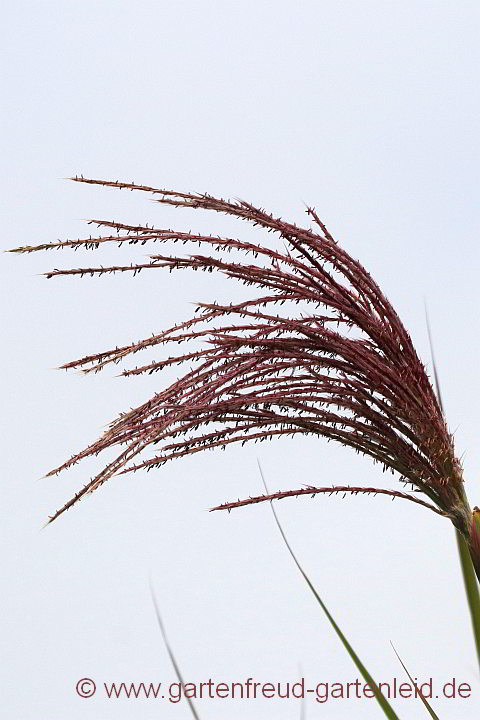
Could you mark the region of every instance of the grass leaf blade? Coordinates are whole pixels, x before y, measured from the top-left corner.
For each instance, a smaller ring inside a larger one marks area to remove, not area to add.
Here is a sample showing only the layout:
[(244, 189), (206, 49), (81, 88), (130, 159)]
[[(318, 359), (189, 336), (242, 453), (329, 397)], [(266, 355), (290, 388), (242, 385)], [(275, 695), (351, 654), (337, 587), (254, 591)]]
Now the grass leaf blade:
[(479, 588), (472, 562), (466, 541), (462, 534), (456, 529), (457, 543), (466, 595), (471, 617), (474, 638), (479, 664), (480, 666), (480, 595)]
[[(460, 531), (456, 530), (456, 536), (461, 568), (471, 619), (478, 660), (480, 666), (480, 594), (476, 575), (466, 540)], [(434, 375), (436, 394), (442, 413), (445, 414), (443, 405), (439, 379), (435, 358), (432, 337), (426, 303), (425, 304), (425, 315)]]
[[(152, 583), (150, 583), (151, 594), (157, 620), (163, 640), (173, 667), (179, 682), (180, 682), (182, 690), (184, 690), (185, 684), (179, 667), (168, 640), (163, 622), (161, 616), (157, 600), (154, 591)], [(201, 720), (196, 710), (190, 697), (184, 695), (190, 708), (192, 716), (196, 720)]]
[[(300, 564), (289, 543), (284, 532), (272, 503), (270, 505), (274, 518), (283, 540), (291, 556), (304, 579), (326, 616), (349, 655), (366, 682), (372, 689), (375, 693), (375, 696), (385, 715), (392, 720), (399, 720), (397, 715), (381, 692), (370, 674), (355, 652), (331, 614), (312, 583)], [(260, 463), (258, 462), (260, 472), (267, 494), (268, 490)]]
[(416, 684), (404, 663), (400, 657), (396, 649), (392, 643), (390, 643), (394, 651), (396, 656), (410, 680), (413, 685), (418, 691), (418, 695), (422, 701), (430, 715), (435, 720), (440, 720), (420, 690)]

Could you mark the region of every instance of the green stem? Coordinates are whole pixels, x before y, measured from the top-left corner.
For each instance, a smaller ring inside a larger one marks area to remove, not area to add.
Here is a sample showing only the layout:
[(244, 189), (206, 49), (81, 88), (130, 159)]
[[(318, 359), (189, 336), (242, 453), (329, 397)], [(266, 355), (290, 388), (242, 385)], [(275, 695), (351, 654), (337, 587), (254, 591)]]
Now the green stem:
[(479, 588), (475, 572), (468, 545), (462, 533), (456, 530), (457, 542), (465, 589), (467, 597), (470, 612), (478, 659), (480, 666), (480, 597)]

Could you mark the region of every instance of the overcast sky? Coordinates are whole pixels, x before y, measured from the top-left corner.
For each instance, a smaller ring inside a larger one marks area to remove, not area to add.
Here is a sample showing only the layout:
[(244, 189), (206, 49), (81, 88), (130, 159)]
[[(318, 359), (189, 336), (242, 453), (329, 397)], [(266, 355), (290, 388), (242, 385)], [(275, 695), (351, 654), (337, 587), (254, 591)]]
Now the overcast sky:
[[(313, 204), (340, 244), (367, 267), (399, 312), (424, 362), (431, 363), (422, 303), (427, 299), (447, 414), (464, 466), (470, 503), (480, 505), (479, 358), (479, 6), (477, 2), (324, 2), (211, 2), (16, 0), (2, 12), (2, 248), (90, 234), (81, 219), (91, 217), (237, 235), (247, 232), (245, 225), (207, 213), (169, 209), (150, 203), (147, 196), (77, 185), (61, 179), (76, 174), (244, 198), (296, 223), (305, 223), (304, 203)], [(2, 255), (2, 562), (2, 718), (62, 720), (189, 718), (188, 706), (163, 700), (107, 699), (103, 682), (174, 682), (175, 677), (157, 627), (149, 591), (151, 576), (173, 648), (187, 680), (295, 682), (301, 669), (310, 684), (354, 681), (359, 675), (299, 575), (281, 541), (268, 506), (253, 506), (228, 514), (206, 512), (214, 504), (262, 492), (257, 457), (271, 487), (288, 489), (306, 483), (400, 486), (367, 459), (320, 439), (298, 438), (198, 454), (150, 473), (114, 479), (43, 531), (43, 522), (101, 468), (101, 456), (56, 478), (38, 478), (95, 438), (119, 412), (144, 401), (167, 382), (161, 375), (135, 379), (119, 378), (117, 367), (93, 377), (53, 370), (63, 362), (147, 336), (191, 315), (193, 301), (244, 296), (242, 289), (216, 275), (154, 273), (125, 277), (43, 279), (39, 274), (53, 267), (79, 265), (85, 254)], [(451, 720), (479, 718), (478, 672), (452, 527), (447, 521), (413, 504), (381, 498), (320, 498), (283, 501), (276, 506), (289, 539), (325, 601), (376, 680), (406, 679), (390, 645), (391, 640), (414, 676), (440, 686), (454, 678), (476, 688), (471, 699), (433, 700), (438, 714)], [(299, 704), (288, 700), (216, 700), (197, 703), (202, 720), (299, 718)], [(363, 719), (383, 716), (373, 700), (331, 700), (321, 705), (309, 697), (306, 718)], [(400, 718), (425, 717), (420, 703), (403, 699), (394, 703)], [(77, 680), (95, 679), (98, 693), (85, 700), (75, 693)], [(94, 257), (105, 265), (121, 256), (114, 247)], [(130, 251), (123, 258), (143, 257), (144, 250)]]

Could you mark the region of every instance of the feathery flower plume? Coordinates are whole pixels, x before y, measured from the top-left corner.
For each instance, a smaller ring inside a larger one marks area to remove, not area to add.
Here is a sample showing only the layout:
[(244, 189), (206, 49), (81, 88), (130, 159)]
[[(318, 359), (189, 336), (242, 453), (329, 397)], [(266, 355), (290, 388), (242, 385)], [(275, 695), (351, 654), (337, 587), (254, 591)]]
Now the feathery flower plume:
[[(479, 527), (466, 499), (461, 465), (455, 454), (454, 443), (429, 378), (397, 313), (364, 267), (339, 247), (312, 207), (306, 208), (314, 229), (300, 228), (242, 200), (231, 202), (205, 194), (173, 192), (140, 185), (74, 177), (74, 181), (151, 193), (157, 202), (178, 207), (207, 209), (238, 218), (276, 235), (272, 248), (264, 243), (92, 219), (105, 235), (14, 249), (14, 253), (63, 248), (97, 249), (104, 244), (188, 243), (199, 245), (200, 251), (190, 255), (152, 254), (146, 263), (49, 271), (45, 277), (132, 272), (157, 268), (217, 271), (257, 290), (247, 301), (232, 304), (199, 303), (193, 318), (143, 340), (66, 363), (61, 367), (96, 372), (150, 347), (187, 343), (188, 350), (121, 373), (126, 376), (157, 372), (167, 367), (189, 363), (182, 377), (143, 404), (119, 416), (98, 440), (47, 474), (53, 475), (114, 445), (120, 450), (116, 457), (52, 517), (51, 521), (115, 475), (159, 467), (169, 460), (237, 442), (260, 441), (283, 435), (314, 435), (336, 441), (372, 458), (426, 497), (426, 501), (402, 491), (344, 486), (306, 488), (224, 504), (213, 509), (229, 509), (250, 503), (301, 494), (336, 493), (380, 493), (413, 501), (449, 518), (467, 540), (476, 571), (480, 577)], [(159, 449), (153, 458), (141, 457), (148, 445)]]

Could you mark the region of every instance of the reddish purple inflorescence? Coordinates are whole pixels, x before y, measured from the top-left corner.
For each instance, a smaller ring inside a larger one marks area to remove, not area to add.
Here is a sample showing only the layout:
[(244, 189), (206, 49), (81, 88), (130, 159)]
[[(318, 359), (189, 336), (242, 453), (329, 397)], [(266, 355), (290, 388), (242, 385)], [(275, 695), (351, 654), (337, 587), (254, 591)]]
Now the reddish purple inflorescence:
[[(158, 467), (169, 460), (227, 444), (301, 433), (337, 441), (371, 457), (426, 496), (428, 502), (406, 492), (358, 487), (306, 488), (224, 504), (220, 509), (297, 494), (378, 492), (414, 500), (448, 517), (467, 539), (471, 539), (472, 515), (465, 496), (461, 465), (455, 455), (453, 441), (431, 382), (397, 313), (364, 267), (338, 246), (312, 207), (307, 209), (313, 228), (300, 228), (243, 201), (230, 202), (204, 194), (180, 193), (127, 183), (111, 182), (75, 177), (75, 181), (152, 193), (157, 202), (179, 207), (208, 209), (241, 219), (277, 236), (271, 244), (96, 220), (90, 221), (110, 235), (18, 248), (17, 252), (70, 247), (98, 248), (105, 243), (189, 243), (201, 249), (190, 255), (152, 254), (147, 263), (50, 271), (49, 278), (59, 275), (98, 275), (160, 268), (217, 271), (257, 290), (243, 302), (229, 304), (199, 303), (193, 318), (144, 340), (69, 362), (63, 367), (95, 372), (149, 347), (186, 343), (187, 351), (123, 372), (123, 376), (157, 372), (171, 365), (189, 364), (183, 376), (142, 405), (116, 418), (102, 437), (48, 474), (53, 475), (85, 458), (116, 445), (120, 454), (50, 519), (54, 518), (116, 474)], [(142, 451), (155, 444), (156, 456), (142, 459)]]

